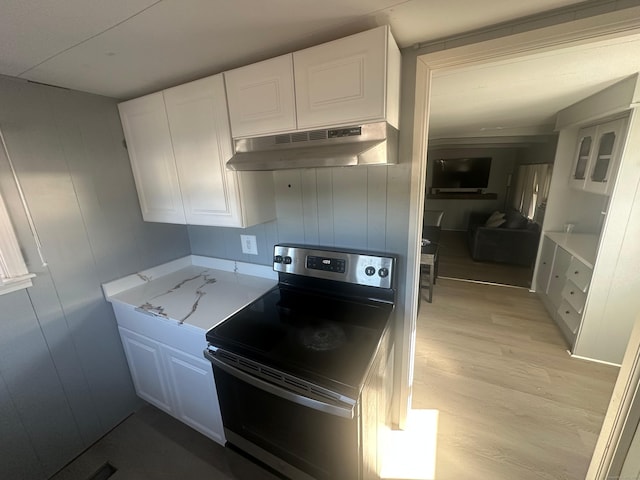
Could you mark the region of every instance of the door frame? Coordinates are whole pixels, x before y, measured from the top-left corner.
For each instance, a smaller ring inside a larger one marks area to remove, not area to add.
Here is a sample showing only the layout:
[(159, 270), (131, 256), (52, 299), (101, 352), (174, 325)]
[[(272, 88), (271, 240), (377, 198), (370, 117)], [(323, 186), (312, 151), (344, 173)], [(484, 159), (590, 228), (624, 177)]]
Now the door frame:
[[(416, 323), (419, 291), (414, 286), (419, 285), (420, 232), (423, 218), (426, 180), (429, 118), (429, 103), (432, 76), (440, 72), (469, 69), (482, 64), (513, 61), (520, 57), (545, 54), (561, 49), (576, 49), (595, 43), (612, 42), (625, 37), (640, 37), (640, 7), (633, 7), (613, 12), (463, 46), (424, 54), (403, 52), (410, 62), (415, 58), (415, 81), (413, 101), (413, 123), (410, 134), (411, 162), (410, 202), (405, 299), (407, 307), (402, 333), (403, 354), (400, 383), (398, 422), (401, 429), (405, 426), (407, 413), (411, 406)], [(610, 468), (613, 455), (607, 455), (597, 448), (592, 460), (592, 465), (600, 465), (595, 474), (590, 467), (590, 479), (604, 479)], [(630, 350), (636, 349), (628, 358), (640, 358), (640, 339)], [(605, 436), (615, 434), (604, 426), (597, 447)], [(631, 386), (626, 382), (627, 390)]]

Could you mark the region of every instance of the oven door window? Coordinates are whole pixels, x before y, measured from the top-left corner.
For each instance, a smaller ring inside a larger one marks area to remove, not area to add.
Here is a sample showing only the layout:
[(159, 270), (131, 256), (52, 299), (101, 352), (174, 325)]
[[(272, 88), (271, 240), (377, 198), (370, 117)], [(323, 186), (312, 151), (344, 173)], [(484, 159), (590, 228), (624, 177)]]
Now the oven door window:
[(279, 397), (247, 383), (218, 368), (214, 368), (215, 378), (224, 427), (264, 450), (302, 471), (318, 479), (359, 478), (359, 450), (357, 418), (349, 419), (312, 409)]

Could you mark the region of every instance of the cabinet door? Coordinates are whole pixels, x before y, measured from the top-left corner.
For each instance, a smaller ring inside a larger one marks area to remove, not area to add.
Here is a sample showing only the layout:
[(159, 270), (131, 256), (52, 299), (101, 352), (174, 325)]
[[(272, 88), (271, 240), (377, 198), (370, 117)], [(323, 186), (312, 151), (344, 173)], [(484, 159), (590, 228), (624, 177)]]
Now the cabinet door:
[(167, 346), (163, 345), (162, 349), (167, 373), (175, 401), (175, 410), (174, 414), (178, 419), (224, 446), (225, 441), (221, 417), (211, 363)]
[(180, 189), (162, 92), (125, 102), (118, 105), (143, 218), (147, 221), (184, 224), (185, 220)]
[(575, 154), (573, 164), (571, 176), (569, 182), (572, 187), (580, 189), (583, 189), (585, 185), (589, 167), (590, 160), (595, 147), (596, 127), (589, 127), (580, 130), (578, 134), (578, 140)]
[(174, 415), (171, 399), (165, 377), (161, 355), (160, 344), (148, 338), (135, 333), (122, 327), (118, 327), (135, 389), (138, 396), (168, 413)]
[(175, 87), (164, 91), (164, 96), (184, 207), (186, 223), (197, 225), (240, 226), (240, 205), (235, 172), (226, 170), (226, 162), (232, 155), (231, 141), (222, 75), (216, 75)]
[(548, 288), (548, 296), (550, 301), (556, 308), (559, 307), (563, 300), (562, 293), (566, 280), (566, 272), (570, 264), (572, 257), (568, 252), (557, 246)]
[(298, 129), (305, 129), (313, 127), (342, 125), (386, 119), (386, 80), (388, 27), (384, 26), (375, 29), (293, 53), (297, 118)]
[(556, 249), (556, 244), (552, 241), (546, 238), (543, 241), (541, 252), (540, 261), (536, 278), (536, 291), (540, 294), (546, 294), (548, 290), (549, 281)]
[(611, 194), (615, 181), (615, 177), (617, 172), (626, 123), (626, 119), (619, 119), (598, 126), (597, 131), (597, 140), (589, 167), (589, 172), (586, 181), (585, 189), (590, 192), (602, 194)]
[(231, 126), (231, 130), (234, 138), (296, 130), (295, 98), (294, 88), (292, 54), (288, 54), (229, 71), (224, 73)]

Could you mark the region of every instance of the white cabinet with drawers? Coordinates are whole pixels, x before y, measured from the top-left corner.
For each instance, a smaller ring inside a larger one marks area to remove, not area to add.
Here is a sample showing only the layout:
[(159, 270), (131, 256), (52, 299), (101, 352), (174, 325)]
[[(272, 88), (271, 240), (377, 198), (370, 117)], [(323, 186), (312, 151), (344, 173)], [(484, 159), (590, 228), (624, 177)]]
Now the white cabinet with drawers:
[(587, 299), (597, 243), (597, 236), (586, 234), (569, 234), (549, 232), (544, 236), (536, 280), (536, 289), (551, 317), (555, 320), (569, 344), (573, 348), (583, 315)]
[(226, 72), (225, 77), (232, 133), (234, 138), (371, 122), (386, 121), (397, 128), (399, 120), (399, 102), (401, 55), (388, 26), (382, 26), (377, 28), (313, 47)]

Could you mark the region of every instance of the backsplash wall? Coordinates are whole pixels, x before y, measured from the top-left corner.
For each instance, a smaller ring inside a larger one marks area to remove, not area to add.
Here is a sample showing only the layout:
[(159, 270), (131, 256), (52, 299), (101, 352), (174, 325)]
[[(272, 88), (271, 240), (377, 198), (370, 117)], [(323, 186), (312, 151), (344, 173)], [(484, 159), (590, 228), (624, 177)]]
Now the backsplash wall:
[[(234, 228), (188, 226), (192, 253), (266, 265), (272, 265), (273, 245), (278, 242), (297, 243), (398, 253), (406, 250), (406, 228), (401, 241), (389, 222), (406, 220), (408, 213), (408, 191), (406, 198), (391, 193), (396, 177), (392, 173), (405, 167), (399, 166), (355, 167), (283, 170), (273, 172), (275, 185), (277, 220), (244, 229)], [(257, 235), (258, 256), (243, 254), (241, 250), (240, 235)], [(389, 212), (393, 212), (394, 220), (390, 218)]]

